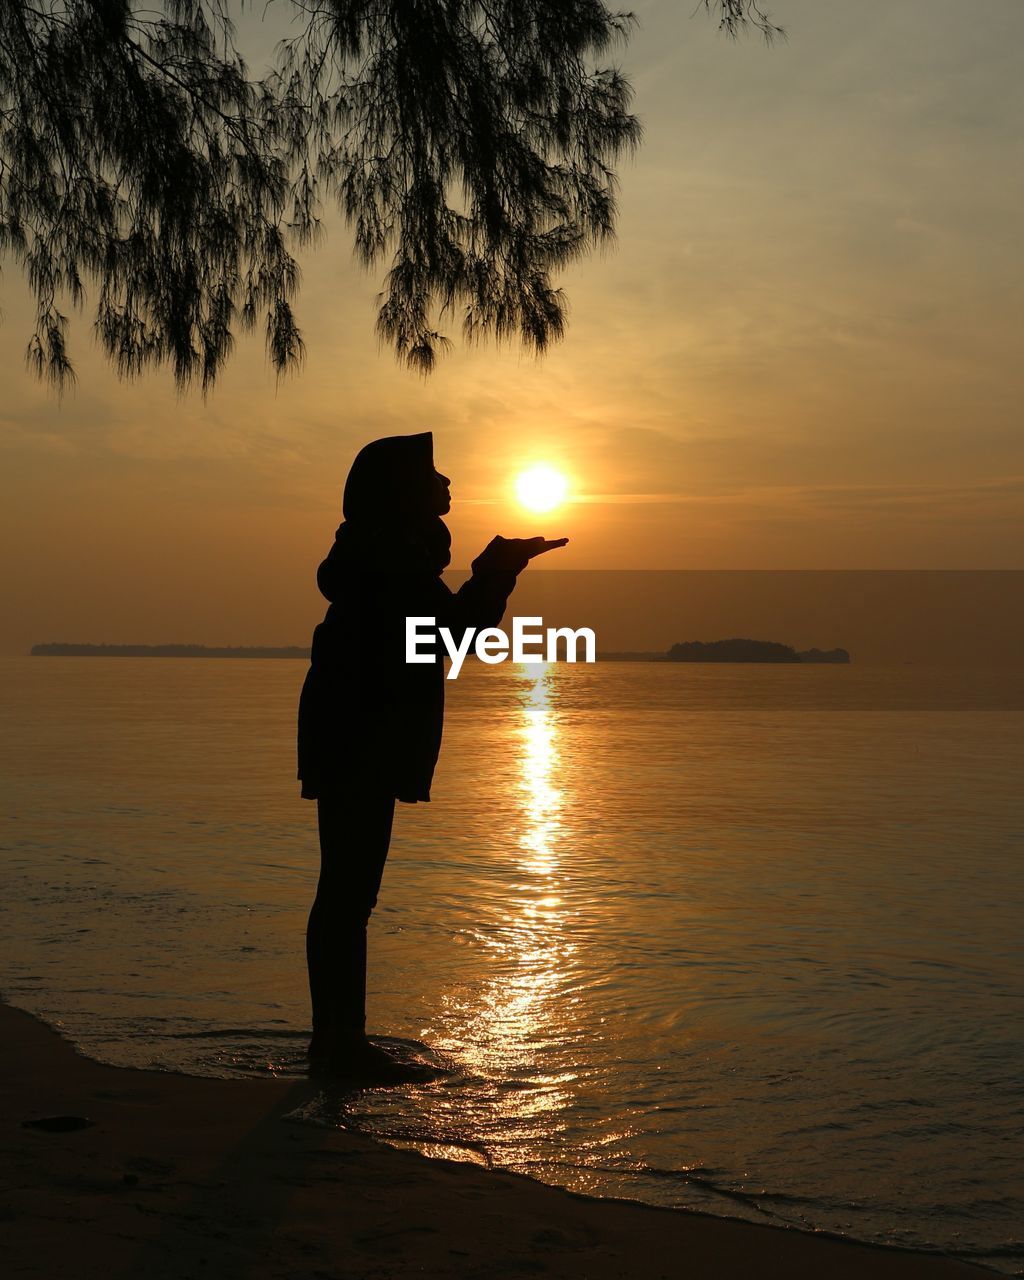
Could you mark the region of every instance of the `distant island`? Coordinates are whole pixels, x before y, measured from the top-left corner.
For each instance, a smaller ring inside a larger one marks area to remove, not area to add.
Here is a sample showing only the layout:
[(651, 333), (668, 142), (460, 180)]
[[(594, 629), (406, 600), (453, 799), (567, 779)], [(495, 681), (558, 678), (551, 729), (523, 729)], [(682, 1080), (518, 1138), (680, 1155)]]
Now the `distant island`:
[(30, 656), (116, 657), (197, 658), (266, 658), (309, 659), (310, 647), (290, 646), (247, 646), (213, 647), (196, 644), (133, 645), (65, 643), (44, 643), (31, 646)]
[(823, 650), (816, 648), (800, 651), (779, 642), (736, 638), (709, 642), (691, 641), (677, 643), (665, 652), (607, 651), (596, 654), (598, 661), (735, 663), (848, 664), (852, 661), (849, 652), (842, 648)]
[(779, 642), (734, 638), (709, 642), (693, 641), (677, 643), (668, 650), (666, 657), (667, 661), (682, 662), (796, 663), (820, 663), (847, 664), (851, 661), (849, 652), (841, 648), (824, 651), (816, 648), (800, 651)]
[[(849, 652), (841, 648), (823, 651), (815, 647), (801, 652), (781, 643), (746, 639), (728, 639), (708, 642), (690, 641), (677, 643), (666, 651), (609, 651), (596, 653), (597, 661), (646, 662), (763, 663), (815, 663), (848, 664), (851, 660)], [(307, 660), (311, 654), (308, 646), (244, 646), (214, 647), (196, 644), (133, 645), (77, 643), (44, 643), (32, 645), (30, 656), (73, 657), (103, 657), (257, 659), (277, 658)]]
[(662, 651), (598, 651), (595, 658), (599, 662), (607, 661), (636, 662), (662, 662), (667, 660), (667, 654)]

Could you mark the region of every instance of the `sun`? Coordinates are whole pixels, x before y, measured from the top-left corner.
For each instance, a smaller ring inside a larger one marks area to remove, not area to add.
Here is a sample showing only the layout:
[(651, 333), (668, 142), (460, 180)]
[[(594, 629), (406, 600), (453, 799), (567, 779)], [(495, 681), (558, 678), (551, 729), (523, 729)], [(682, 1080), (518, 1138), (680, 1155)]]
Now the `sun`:
[(567, 478), (554, 468), (544, 464), (538, 464), (518, 475), (515, 484), (516, 496), (522, 506), (534, 512), (548, 512), (564, 502), (568, 488)]

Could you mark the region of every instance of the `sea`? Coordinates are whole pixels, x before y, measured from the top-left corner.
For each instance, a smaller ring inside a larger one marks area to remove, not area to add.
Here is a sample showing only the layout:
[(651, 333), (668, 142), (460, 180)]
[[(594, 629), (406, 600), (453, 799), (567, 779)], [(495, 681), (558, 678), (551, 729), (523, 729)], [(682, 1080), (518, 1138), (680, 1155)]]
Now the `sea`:
[[(483, 666), (471, 660), (448, 686), (447, 734), (430, 804), (401, 806), (370, 939), (370, 1031), (425, 1046), (448, 1069), (429, 1083), (363, 1091), (317, 1084), (297, 1120), (348, 1128), (431, 1155), (505, 1168), (578, 1191), (958, 1256), (1007, 1274), (1024, 1274), (1024, 786), (1024, 671), (979, 668), (713, 665), (630, 662)], [(315, 805), (298, 797), (293, 732), (304, 661), (29, 657), (0, 659), (0, 994), (57, 1027), (86, 1053), (106, 1062), (207, 1076), (302, 1076), (309, 1025), (302, 935), (317, 876)]]

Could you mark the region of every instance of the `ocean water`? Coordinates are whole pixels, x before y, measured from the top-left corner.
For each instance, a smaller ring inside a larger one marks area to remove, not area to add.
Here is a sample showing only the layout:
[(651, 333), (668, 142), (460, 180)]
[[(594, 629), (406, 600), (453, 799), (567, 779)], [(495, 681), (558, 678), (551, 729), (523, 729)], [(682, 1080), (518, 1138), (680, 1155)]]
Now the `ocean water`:
[[(958, 1255), (1014, 1275), (1024, 1268), (1024, 1189), (1021, 1177), (1024, 1038), (1024, 676), (1019, 672), (840, 667), (723, 667), (612, 663), (593, 666), (467, 667), (449, 689), (446, 740), (431, 805), (400, 806), (379, 908), (371, 924), (370, 1029), (428, 1043), (452, 1061), (452, 1073), (426, 1086), (315, 1095), (306, 1115), (432, 1154), (492, 1163), (575, 1189)], [(301, 1074), (308, 1027), (302, 937), (316, 876), (315, 805), (298, 799), (292, 729), (303, 662), (28, 658), (0, 662), (1, 994), (57, 1025), (92, 1055), (111, 1062), (214, 1075)]]

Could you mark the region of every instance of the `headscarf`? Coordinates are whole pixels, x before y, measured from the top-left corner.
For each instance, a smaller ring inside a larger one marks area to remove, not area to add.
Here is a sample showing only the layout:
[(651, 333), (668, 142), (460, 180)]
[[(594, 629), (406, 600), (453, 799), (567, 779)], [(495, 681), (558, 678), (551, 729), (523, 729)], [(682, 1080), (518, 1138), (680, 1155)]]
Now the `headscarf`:
[(320, 591), (330, 600), (336, 599), (340, 575), (351, 570), (398, 569), (420, 570), (439, 575), (450, 561), (450, 531), (434, 509), (436, 489), (432, 432), (395, 436), (374, 440), (362, 448), (354, 460), (345, 484), (342, 507), (345, 520), (336, 532), (334, 547), (319, 567), (317, 578)]
[(393, 436), (372, 441), (361, 449), (353, 462), (344, 488), (343, 513), (346, 521), (358, 522), (400, 519), (403, 523), (411, 519), (434, 516), (430, 506), (434, 473), (432, 432), (404, 436)]

